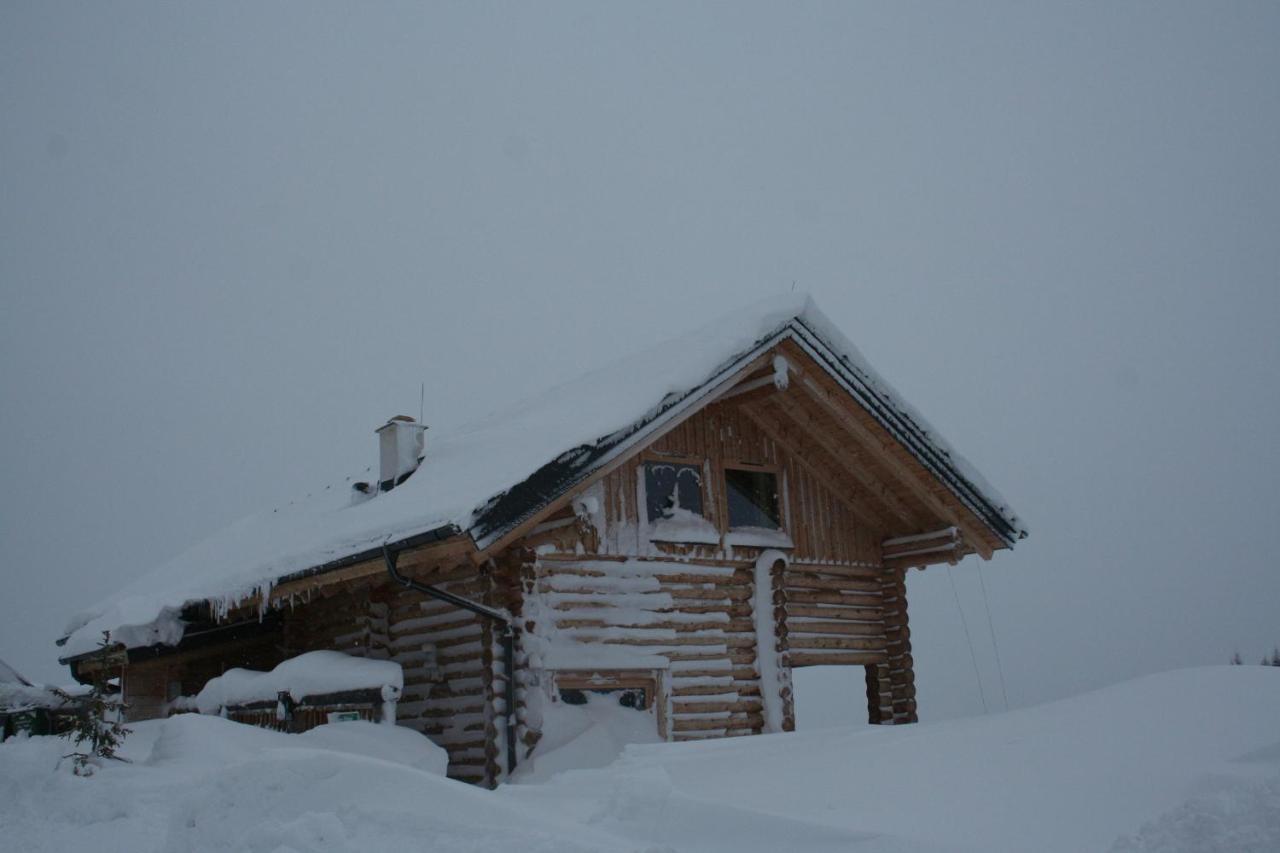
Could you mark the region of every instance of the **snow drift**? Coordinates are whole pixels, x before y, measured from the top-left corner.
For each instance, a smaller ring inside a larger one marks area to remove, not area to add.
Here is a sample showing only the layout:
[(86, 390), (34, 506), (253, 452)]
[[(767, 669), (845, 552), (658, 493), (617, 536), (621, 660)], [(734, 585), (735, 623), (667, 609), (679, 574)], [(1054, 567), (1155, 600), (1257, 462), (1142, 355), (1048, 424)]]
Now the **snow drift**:
[[(195, 714), (142, 724), (126, 744), (134, 764), (110, 764), (89, 780), (55, 769), (66, 742), (52, 738), (12, 739), (0, 746), (0, 826), (5, 849), (32, 851), (325, 851), (415, 849), (469, 850), (754, 851), (796, 850), (919, 853), (926, 851), (1274, 851), (1280, 849), (1280, 668), (1243, 666), (1186, 670), (1152, 676), (1052, 704), (987, 717), (896, 727), (851, 726), (817, 731), (691, 743), (631, 745), (608, 767), (560, 771), (543, 784), (511, 785), (490, 793), (449, 780), (419, 762), (435, 748), (411, 730), (346, 722), (301, 735), (282, 735)], [(580, 743), (584, 753), (597, 756), (596, 744)]]

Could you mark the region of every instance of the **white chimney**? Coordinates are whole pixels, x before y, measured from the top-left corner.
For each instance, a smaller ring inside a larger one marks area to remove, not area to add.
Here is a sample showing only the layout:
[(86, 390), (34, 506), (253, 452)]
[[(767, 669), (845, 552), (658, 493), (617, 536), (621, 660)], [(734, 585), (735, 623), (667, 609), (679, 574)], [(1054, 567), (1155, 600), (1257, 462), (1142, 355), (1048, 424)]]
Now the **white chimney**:
[(397, 415), (375, 431), (379, 437), (380, 461), (379, 483), (383, 491), (388, 491), (416, 469), (424, 452), (424, 434), (427, 427), (414, 421), (410, 416)]

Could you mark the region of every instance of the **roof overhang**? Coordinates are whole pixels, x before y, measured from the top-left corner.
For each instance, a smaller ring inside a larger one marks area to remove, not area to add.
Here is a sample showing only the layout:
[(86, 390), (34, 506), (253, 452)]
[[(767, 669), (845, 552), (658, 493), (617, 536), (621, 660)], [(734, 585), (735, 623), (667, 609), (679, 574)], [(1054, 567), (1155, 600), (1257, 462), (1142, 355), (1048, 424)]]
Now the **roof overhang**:
[(821, 336), (798, 316), (727, 361), (700, 385), (664, 400), (643, 419), (596, 442), (569, 450), (481, 507), (469, 531), (481, 556), (495, 553), (525, 533), (529, 527), (562, 502), (567, 494), (588, 484), (700, 408), (727, 393), (745, 375), (760, 367), (771, 350), (788, 339), (801, 349), (930, 473), (951, 492), (964, 508), (1007, 549), (1028, 534), (1013, 522), (963, 473), (946, 452), (930, 440), (924, 428), (877, 389), (872, 381), (836, 352)]
[[(59, 664), (72, 665), (124, 653), (129, 663), (161, 655), (185, 651), (225, 639), (229, 636), (226, 631), (243, 624), (270, 622), (264, 617), (269, 608), (259, 607), (259, 618), (227, 626), (219, 625), (184, 633), (181, 641), (175, 646), (159, 644), (149, 646), (127, 647), (119, 645), (59, 658)], [(313, 567), (286, 575), (277, 580), (272, 590), (303, 590), (312, 582), (318, 585), (332, 580), (342, 572), (375, 562), (381, 568), (383, 557), (382, 544), (380, 546), (341, 557)], [(467, 534), (455, 525), (447, 524), (419, 533), (387, 541), (386, 546), (397, 552), (430, 547), (466, 537), (465, 545), (470, 549), (471, 543)], [(64, 636), (55, 642), (60, 646), (65, 645), (69, 637)], [(186, 602), (187, 606), (203, 602)]]

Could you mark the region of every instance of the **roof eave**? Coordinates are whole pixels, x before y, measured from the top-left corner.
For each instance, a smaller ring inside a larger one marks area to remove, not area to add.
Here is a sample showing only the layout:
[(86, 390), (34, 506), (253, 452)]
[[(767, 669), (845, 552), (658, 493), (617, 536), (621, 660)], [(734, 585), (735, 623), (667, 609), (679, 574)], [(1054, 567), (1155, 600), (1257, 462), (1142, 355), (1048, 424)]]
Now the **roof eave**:
[[(280, 577), (273, 582), (274, 586), (315, 577), (375, 559), (382, 560), (383, 544), (378, 546), (328, 561), (324, 563)], [(456, 525), (449, 523), (416, 534), (386, 541), (386, 545), (394, 550), (403, 550), (437, 543), (467, 534)], [(127, 651), (134, 651), (128, 647), (119, 646), (104, 650), (99, 649), (59, 658), (59, 664), (68, 665), (98, 657), (106, 653), (123, 648)], [(71, 636), (67, 635), (55, 641), (57, 646), (64, 646)], [(200, 602), (196, 600), (184, 602), (183, 607)], [(155, 647), (145, 646), (133, 648), (151, 649)]]

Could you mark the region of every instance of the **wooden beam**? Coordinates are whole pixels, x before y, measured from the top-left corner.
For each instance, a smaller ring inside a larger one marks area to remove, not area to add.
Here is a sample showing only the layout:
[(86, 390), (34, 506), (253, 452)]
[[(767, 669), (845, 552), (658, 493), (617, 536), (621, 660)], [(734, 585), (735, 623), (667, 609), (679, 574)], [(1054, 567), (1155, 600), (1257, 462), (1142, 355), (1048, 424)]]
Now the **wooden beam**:
[(756, 390), (765, 389), (780, 390), (772, 376), (767, 376), (745, 381), (734, 386), (717, 398), (715, 402), (722, 402)]
[(860, 498), (871, 497), (855, 484), (832, 475), (831, 471), (844, 470), (844, 466), (837, 463), (824, 470), (817, 462), (805, 457), (826, 457), (825, 451), (812, 442), (798, 435), (774, 414), (771, 406), (767, 412), (755, 405), (740, 407), (744, 414), (770, 439), (791, 451), (788, 455), (794, 462), (825, 487), (841, 497), (853, 516), (873, 530), (883, 532), (893, 529), (894, 518), (882, 509), (870, 505)]
[[(822, 380), (834, 384), (834, 380), (797, 365), (793, 360), (792, 367), (799, 381), (791, 383), (802, 388), (823, 407), (824, 411), (847, 429), (865, 445), (880, 449), (876, 458), (919, 500), (940, 518), (960, 528), (965, 534), (966, 538), (985, 559), (990, 559), (993, 550), (985, 536), (976, 529), (970, 519), (976, 519), (973, 513), (956, 500), (950, 505), (926, 486), (925, 482), (936, 482), (937, 478), (912, 457), (912, 467), (898, 457), (894, 450), (910, 453), (877, 422), (875, 431), (860, 418), (850, 412), (850, 407), (857, 407), (867, 419), (872, 417), (841, 388), (838, 395), (825, 385)], [(783, 342), (780, 346), (795, 347), (789, 342)], [(985, 523), (977, 519), (985, 527)]]
[(775, 406), (781, 415), (788, 418), (805, 430), (808, 435), (843, 467), (876, 500), (885, 505), (892, 516), (909, 529), (916, 529), (922, 524), (921, 517), (901, 500), (890, 486), (879, 479), (872, 470), (872, 462), (862, 448), (853, 448), (839, 443), (830, 438), (829, 426), (818, 420), (803, 406)]
[(885, 663), (889, 656), (883, 651), (846, 652), (790, 652), (787, 656), (787, 660), (792, 667), (815, 665), (873, 665)]

